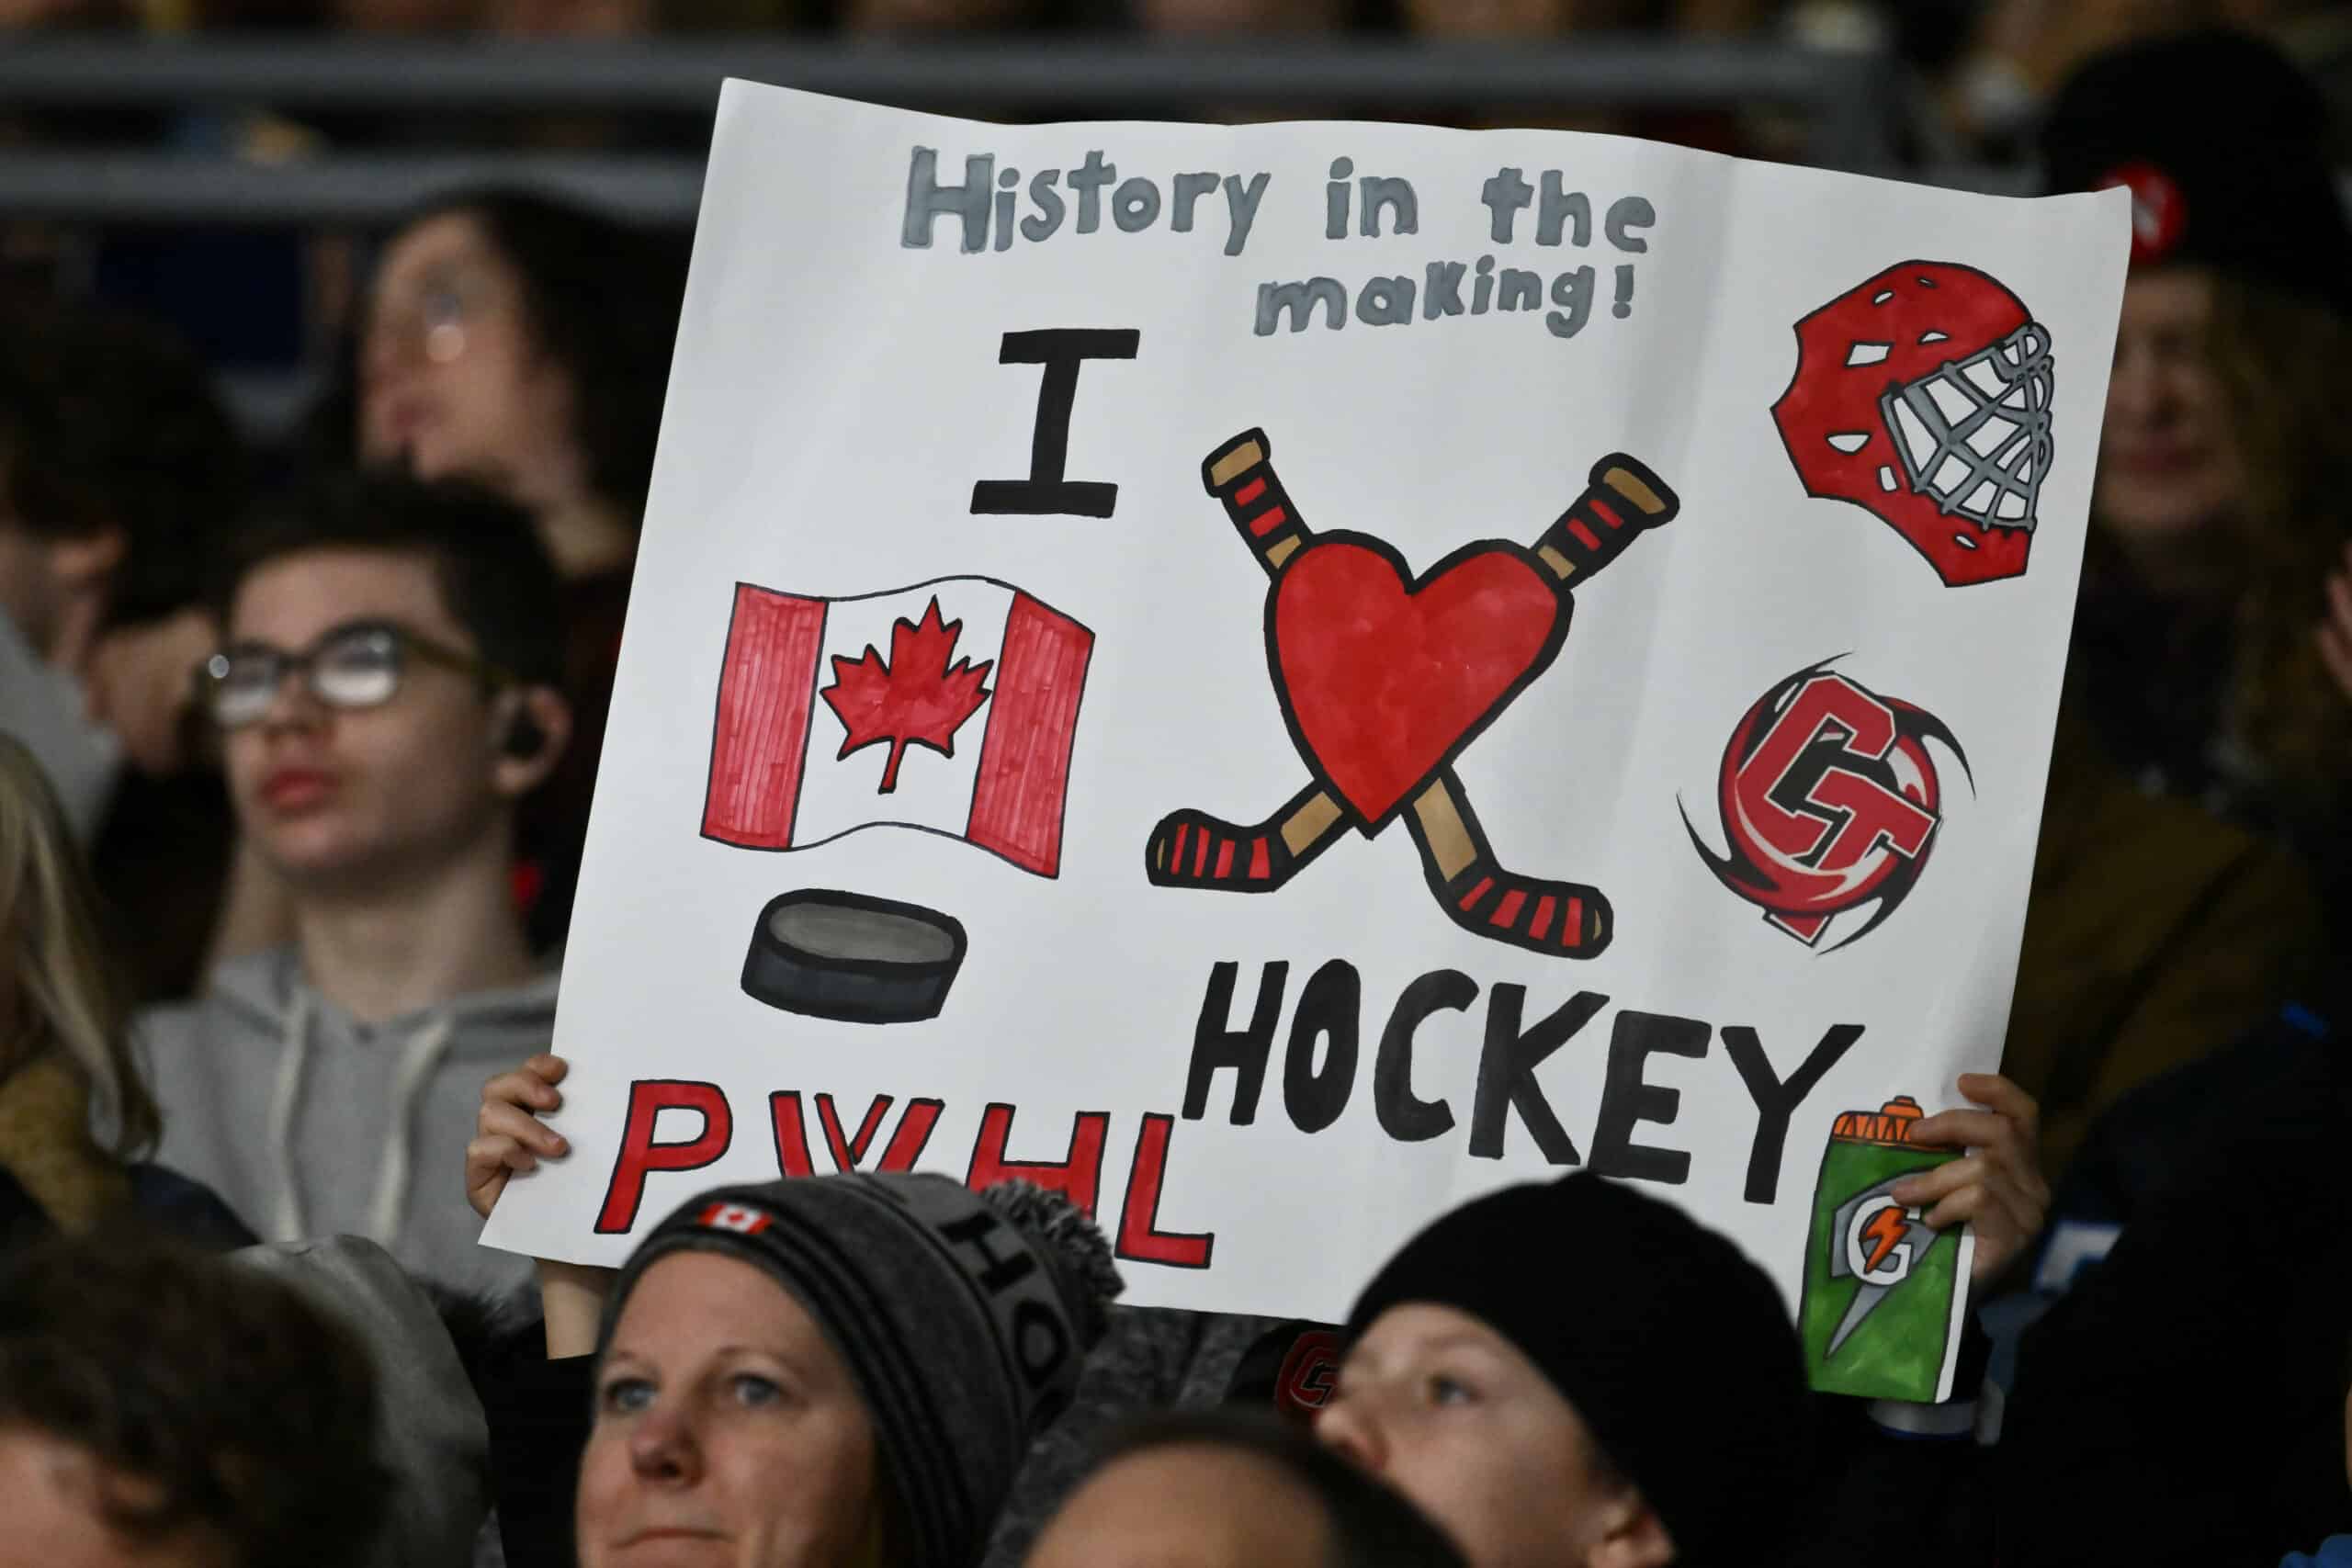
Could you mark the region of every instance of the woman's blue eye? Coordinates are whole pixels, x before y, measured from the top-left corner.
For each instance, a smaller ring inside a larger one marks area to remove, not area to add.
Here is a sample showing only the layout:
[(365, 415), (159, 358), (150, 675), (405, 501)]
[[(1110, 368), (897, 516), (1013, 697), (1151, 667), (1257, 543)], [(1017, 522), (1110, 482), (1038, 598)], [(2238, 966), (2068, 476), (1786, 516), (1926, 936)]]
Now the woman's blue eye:
[(653, 1385), (648, 1380), (625, 1378), (614, 1380), (604, 1387), (599, 1397), (601, 1407), (606, 1411), (617, 1414), (629, 1414), (642, 1411), (651, 1404), (654, 1392)]
[(739, 1403), (747, 1406), (756, 1407), (775, 1404), (782, 1399), (782, 1392), (776, 1383), (766, 1378), (748, 1373), (740, 1373), (731, 1380), (733, 1391)]
[(1440, 1404), (1453, 1404), (1473, 1403), (1476, 1395), (1467, 1385), (1449, 1377), (1440, 1375), (1430, 1378), (1430, 1388), (1431, 1402)]

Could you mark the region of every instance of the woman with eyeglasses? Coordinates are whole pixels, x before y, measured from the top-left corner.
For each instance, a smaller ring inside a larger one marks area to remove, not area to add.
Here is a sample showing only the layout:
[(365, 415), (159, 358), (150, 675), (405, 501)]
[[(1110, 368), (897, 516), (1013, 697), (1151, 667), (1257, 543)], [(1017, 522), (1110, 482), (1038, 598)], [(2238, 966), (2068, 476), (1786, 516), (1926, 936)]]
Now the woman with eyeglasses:
[(356, 446), (364, 465), (400, 467), (421, 479), (466, 479), (493, 489), (530, 513), (560, 576), (573, 582), (628, 569), (650, 475), (684, 264), (650, 236), (578, 206), (521, 191), (493, 190), (457, 197), (433, 206), (398, 231), (384, 248), (362, 319), (356, 364)]
[(428, 209), (396, 232), (383, 250), (363, 316), (356, 361), (355, 442), (363, 465), (396, 468), (422, 479), (463, 479), (487, 486), (528, 512), (563, 583), (567, 689), (574, 703), (576, 744), (525, 816), (522, 838), (533, 940), (545, 950), (560, 942), (569, 917), (654, 451), (684, 273), (684, 248), (571, 202), (516, 190), (491, 189), (453, 197)]

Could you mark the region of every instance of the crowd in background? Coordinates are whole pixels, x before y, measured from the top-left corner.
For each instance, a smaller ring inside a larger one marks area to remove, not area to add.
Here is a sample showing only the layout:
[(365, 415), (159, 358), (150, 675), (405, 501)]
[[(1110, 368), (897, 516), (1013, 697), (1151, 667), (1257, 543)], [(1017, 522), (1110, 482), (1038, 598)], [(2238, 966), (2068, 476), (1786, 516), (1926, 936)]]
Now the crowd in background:
[[(1884, 1563), (2352, 1563), (2352, 1261), (2334, 1206), (2352, 1109), (2352, 234), (2339, 185), (2339, 7), (2277, 3), (1910, 6), (1295, 0), (859, 0), (843, 6), (345, 0), (331, 12), (159, 0), (135, 11), (17, 0), (7, 24), (630, 32), (654, 28), (1313, 29), (1549, 35), (1584, 28), (1894, 39), (1932, 85), (1945, 135), (2030, 157), (2042, 190), (2131, 186), (2136, 231), (2003, 1076), (1963, 1078), (1916, 1140), (1966, 1152), (1897, 1196), (1979, 1238), (1958, 1398), (1935, 1407), (1812, 1397), (1778, 1292), (1728, 1241), (1634, 1190), (1577, 1174), (1464, 1204), (1405, 1246), (1334, 1325), (1127, 1308), (1103, 1238), (1061, 1195), (1016, 1183), (976, 1194), (941, 1178), (830, 1177), (702, 1193), (649, 1232), (618, 1271), (524, 1259), (475, 1242), (511, 1177), (571, 1153), (553, 1127), (567, 1066), (546, 1049), (685, 268), (681, 239), (524, 189), (452, 192), (378, 235), (303, 240), (292, 276), (350, 269), (342, 306), (302, 310), (336, 349), (329, 386), (301, 422), (263, 443), (224, 412), (215, 350), (127, 309), (141, 271), (18, 267), (0, 324), (0, 1563), (1009, 1565)], [(1639, 1257), (1596, 1291), (1577, 1258)], [(1326, 1355), (1329, 1386), (1286, 1373)]]

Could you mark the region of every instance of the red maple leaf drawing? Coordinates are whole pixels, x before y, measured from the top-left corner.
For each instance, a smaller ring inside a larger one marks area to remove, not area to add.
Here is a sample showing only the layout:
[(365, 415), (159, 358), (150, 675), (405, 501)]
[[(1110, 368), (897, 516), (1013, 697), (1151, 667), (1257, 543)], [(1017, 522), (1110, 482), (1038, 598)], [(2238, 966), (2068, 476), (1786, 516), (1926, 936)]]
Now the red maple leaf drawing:
[(955, 733), (991, 694), (981, 684), (994, 661), (973, 665), (968, 658), (948, 665), (963, 626), (960, 620), (943, 624), (935, 594), (919, 626), (900, 616), (893, 625), (888, 662), (870, 644), (858, 660), (832, 657), (835, 683), (820, 693), (847, 729), (836, 761), (870, 745), (888, 742), (891, 749), (877, 793), (892, 793), (906, 746), (922, 745), (952, 758)]

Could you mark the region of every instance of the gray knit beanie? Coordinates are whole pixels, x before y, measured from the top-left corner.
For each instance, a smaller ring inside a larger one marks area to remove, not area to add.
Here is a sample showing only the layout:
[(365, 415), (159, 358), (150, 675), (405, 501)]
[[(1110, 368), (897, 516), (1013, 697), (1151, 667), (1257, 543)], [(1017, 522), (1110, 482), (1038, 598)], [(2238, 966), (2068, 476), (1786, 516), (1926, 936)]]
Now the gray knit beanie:
[(1071, 1403), (1087, 1350), (1102, 1336), (1108, 1302), (1122, 1289), (1107, 1243), (1091, 1220), (1061, 1196), (1024, 1182), (1004, 1182), (979, 1194), (942, 1175), (857, 1173), (803, 1178), (705, 1191), (665, 1218), (630, 1256), (607, 1299), (598, 1346), (602, 1356), (631, 1289), (657, 1259), (681, 1250), (716, 1251), (765, 1270), (811, 1314), (842, 1359), (872, 1417), (880, 1467), (901, 1509), (907, 1568), (966, 1568), (978, 1560), (1033, 1438)]

